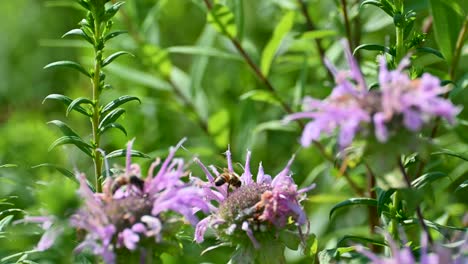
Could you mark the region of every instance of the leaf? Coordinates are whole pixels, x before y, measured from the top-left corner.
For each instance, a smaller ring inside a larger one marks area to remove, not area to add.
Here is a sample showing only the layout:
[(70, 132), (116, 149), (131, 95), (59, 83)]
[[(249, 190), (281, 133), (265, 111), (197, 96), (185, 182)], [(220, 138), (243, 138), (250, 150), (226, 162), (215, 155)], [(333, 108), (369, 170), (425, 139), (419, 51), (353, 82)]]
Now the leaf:
[(344, 243), (346, 240), (350, 240), (357, 241), (364, 244), (365, 243), (369, 243), (380, 246), (384, 247), (386, 245), (385, 241), (379, 240), (374, 239), (360, 236), (352, 235), (345, 235), (344, 237), (337, 242), (337, 246), (341, 247)]
[(360, 8), (361, 8), (366, 5), (373, 5), (379, 8), (389, 15), (389, 16), (393, 17), (395, 12), (394, 13), (395, 8), (390, 3), (385, 1), (371, 0), (365, 0), (360, 4)]
[(458, 153), (452, 151), (447, 149), (443, 149), (442, 151), (431, 153), (431, 155), (446, 155), (456, 157), (465, 161), (468, 161), (468, 157), (462, 154)]
[(103, 134), (106, 130), (113, 128), (119, 129), (121, 131), (127, 136), (127, 132), (123, 126), (121, 124), (117, 123), (110, 123), (99, 129), (99, 134)]
[(335, 211), (344, 207), (357, 205), (376, 206), (377, 206), (378, 203), (376, 199), (370, 198), (351, 198), (349, 199), (339, 203), (336, 205), (330, 210), (329, 216), (330, 220), (332, 216)]
[(337, 35), (337, 32), (333, 30), (315, 30), (311, 31), (308, 31), (300, 35), (299, 38), (305, 40), (309, 40), (320, 39), (329, 37), (333, 37)]
[(208, 252), (215, 249), (226, 246), (231, 246), (231, 243), (226, 242), (222, 242), (224, 243), (217, 244), (213, 246), (211, 246), (207, 248), (200, 253), (200, 255), (203, 255)]
[(207, 22), (213, 25), (216, 30), (222, 34), (230, 38), (236, 37), (237, 33), (237, 27), (236, 27), (234, 15), (228, 7), (219, 3), (215, 3), (211, 10), (210, 9), (207, 15)]
[(429, 53), (434, 55), (442, 59), (445, 59), (441, 52), (435, 49), (428, 47), (420, 47), (416, 49), (419, 52)]
[[(70, 98), (64, 95), (58, 94), (51, 94), (44, 98), (43, 103), (47, 100), (57, 100), (63, 103), (67, 106), (68, 106), (71, 104), (73, 100)], [(87, 116), (91, 117), (91, 114), (86, 111), (87, 110), (81, 107), (82, 106), (77, 106), (73, 108), (73, 109)]]
[[(121, 149), (113, 151), (105, 156), (105, 158), (123, 157), (127, 156), (126, 155), (126, 149)], [(133, 157), (150, 158), (152, 158), (151, 157), (139, 151), (133, 150), (131, 150), (131, 156)]]
[(391, 189), (385, 190), (378, 189), (377, 191), (378, 195), (377, 200), (377, 213), (379, 217), (383, 214), (381, 213), (384, 212), (387, 206), (387, 204), (391, 203), (390, 196), (391, 198), (392, 194), (396, 191), (395, 189)]
[(32, 167), (32, 169), (44, 167), (50, 168), (54, 169), (58, 171), (66, 177), (75, 182), (79, 184), (79, 182), (76, 177), (74, 173), (68, 170), (67, 169), (51, 163), (44, 163)]
[(4, 228), (10, 223), (14, 216), (15, 215), (9, 215), (5, 217), (0, 220), (0, 232), (3, 231)]
[(58, 127), (62, 132), (65, 136), (72, 136), (79, 137), (79, 135), (71, 128), (65, 123), (59, 120), (53, 120), (51, 121), (50, 121), (46, 124), (52, 124)]
[(107, 9), (106, 10), (104, 15), (103, 20), (106, 21), (110, 20), (118, 11), (120, 8), (124, 3), (124, 2), (119, 1), (114, 4)]
[(107, 104), (102, 108), (101, 113), (104, 114), (128, 102), (133, 101), (138, 101), (141, 105), (141, 101), (138, 97), (134, 96), (124, 95), (112, 101)]
[(318, 240), (315, 234), (310, 234), (307, 236), (306, 245), (304, 249), (304, 253), (307, 257), (308, 256), (312, 257), (312, 264), (315, 263), (315, 257), (317, 253), (318, 249)]
[(171, 74), (172, 67), (172, 63), (168, 55), (168, 51), (157, 46), (153, 45), (145, 45), (142, 50), (143, 54), (143, 59), (144, 63), (150, 67), (158, 70), (165, 78), (169, 78)]
[(468, 187), (468, 180), (466, 180), (456, 188), (455, 192), (458, 192), (460, 190)]
[(198, 55), (215, 57), (223, 59), (228, 59), (232, 60), (241, 61), (242, 59), (239, 55), (235, 54), (228, 53), (212, 47), (187, 46), (174, 46), (167, 48), (168, 53), (183, 54)]
[[(436, 223), (428, 220), (424, 219), (424, 223), (429, 227), (435, 230), (444, 235), (444, 230), (449, 230), (468, 231), (468, 228), (464, 227), (458, 227), (442, 225)], [(415, 225), (413, 224), (419, 225), (420, 223), (419, 219), (412, 218), (414, 219), (408, 219), (403, 221), (403, 224), (406, 225)]]
[(84, 152), (86, 154), (91, 157), (93, 156), (91, 151), (92, 147), (81, 139), (80, 137), (72, 136), (63, 136), (54, 141), (49, 147), (48, 151), (50, 151), (56, 147), (62, 145), (66, 144), (70, 144), (74, 145)]
[(281, 43), (287, 34), (291, 29), (294, 23), (295, 11), (290, 11), (285, 14), (277, 25), (275, 29), (271, 38), (265, 47), (262, 53), (260, 65), (261, 71), (264, 75), (264, 76), (268, 76), (272, 63)]
[(156, 90), (168, 91), (172, 89), (170, 83), (162, 79), (158, 78), (151, 74), (142, 71), (136, 70), (127, 66), (122, 65), (114, 63), (107, 67), (107, 71), (108, 71), (121, 78), (134, 82), (138, 84), (147, 86)]
[(6, 168), (19, 167), (15, 164), (2, 164), (1, 166), (0, 164), (0, 168)]
[(430, 183), (434, 181), (447, 176), (447, 174), (442, 172), (430, 172), (432, 173), (427, 173), (423, 175), (422, 175), (416, 179), (411, 183), (413, 187), (413, 188), (420, 189), (424, 187), (425, 185)]
[(126, 51), (119, 51), (110, 55), (106, 58), (104, 59), (102, 63), (102, 67), (104, 67), (106, 66), (119, 57), (126, 54), (131, 56), (133, 57), (135, 56), (131, 53)]
[(395, 55), (389, 48), (382, 45), (376, 44), (362, 44), (355, 48), (354, 52), (353, 50), (353, 56), (357, 52), (362, 49), (365, 50), (379, 51), (387, 53), (393, 56)]
[(71, 102), (68, 107), (66, 111), (66, 115), (67, 117), (69, 113), (77, 107), (82, 107), (79, 105), (84, 104), (88, 104), (92, 106), (94, 106), (94, 102), (87, 98), (83, 97), (79, 97)]
[(240, 96), (240, 100), (250, 99), (254, 101), (259, 101), (267, 103), (274, 105), (280, 105), (280, 102), (274, 94), (269, 91), (263, 90), (252, 90), (248, 92), (247, 92)]
[(91, 78), (91, 74), (86, 70), (85, 70), (83, 66), (76, 62), (72, 61), (57, 61), (48, 64), (43, 68), (46, 69), (56, 67), (66, 67), (77, 70), (86, 76), (90, 78)]
[(459, 8), (458, 3), (454, 0), (430, 0), (429, 2), (431, 11), (433, 18), (433, 22), (435, 37), (435, 39), (441, 52), (449, 64), (450, 64), (452, 60), (453, 52), (458, 37), (458, 33), (461, 27), (463, 18), (461, 14), (457, 11)]
[(223, 109), (210, 116), (208, 123), (208, 130), (211, 136), (214, 137), (214, 140), (217, 146), (222, 148), (226, 146), (229, 142), (230, 134), (230, 113), (225, 109)]
[(284, 121), (280, 120), (271, 120), (273, 121), (269, 121), (258, 124), (255, 128), (253, 132), (258, 133), (262, 132), (266, 130), (279, 131), (285, 131), (292, 132), (296, 131), (296, 129), (292, 123), (287, 123), (287, 125)]
[(67, 36), (79, 36), (81, 37), (89, 43), (94, 45), (94, 41), (93, 38), (86, 34), (83, 30), (78, 28), (79, 29), (73, 29), (65, 33), (62, 37), (63, 38)]
[(124, 112), (125, 114), (125, 109), (119, 108), (118, 108), (109, 112), (101, 121), (98, 126), (98, 129), (101, 129), (108, 124), (115, 122)]
[(128, 32), (124, 30), (119, 30), (117, 31), (116, 31), (109, 33), (104, 37), (104, 41), (106, 41), (106, 42), (111, 39), (123, 34), (125, 34)]

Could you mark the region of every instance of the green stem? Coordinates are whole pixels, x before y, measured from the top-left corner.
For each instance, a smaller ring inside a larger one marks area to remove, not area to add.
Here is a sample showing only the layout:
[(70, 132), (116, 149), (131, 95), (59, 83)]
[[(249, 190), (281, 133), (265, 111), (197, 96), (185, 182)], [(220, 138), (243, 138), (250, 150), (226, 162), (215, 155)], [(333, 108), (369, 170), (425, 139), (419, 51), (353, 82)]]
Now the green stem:
[[(406, 52), (405, 53), (404, 38), (404, 28), (401, 22), (400, 24), (396, 25), (396, 50), (395, 63), (398, 64), (404, 56)], [(395, 0), (395, 6), (397, 11), (396, 14), (403, 16), (404, 7), (403, 6), (403, 1), (401, 0)]]
[(92, 123), (93, 148), (93, 152), (94, 156), (93, 159), (95, 171), (95, 184), (96, 192), (102, 192), (102, 181), (100, 176), (102, 169), (102, 159), (101, 154), (98, 150), (100, 147), (100, 137), (98, 128), (100, 119), (99, 104), (100, 95), (101, 91), (100, 82), (100, 78), (102, 59), (101, 34), (101, 23), (99, 20), (99, 16), (95, 16), (95, 24), (94, 29), (96, 44), (95, 42), (94, 53), (95, 57), (94, 66), (94, 75), (92, 79), (93, 97), (93, 113), (91, 121)]
[(392, 219), (391, 218), (390, 229), (390, 233), (395, 241), (399, 241), (399, 236), (398, 223), (397, 214), (399, 210), (399, 207), (401, 200), (400, 194), (398, 190), (397, 189), (393, 195), (393, 202), (392, 200), (393, 206), (393, 211), (391, 215)]
[(346, 0), (341, 0), (341, 4), (343, 13), (344, 23), (348, 45), (351, 51), (353, 51), (354, 50), (353, 41), (351, 30), (351, 28), (349, 18), (347, 10), (347, 5)]

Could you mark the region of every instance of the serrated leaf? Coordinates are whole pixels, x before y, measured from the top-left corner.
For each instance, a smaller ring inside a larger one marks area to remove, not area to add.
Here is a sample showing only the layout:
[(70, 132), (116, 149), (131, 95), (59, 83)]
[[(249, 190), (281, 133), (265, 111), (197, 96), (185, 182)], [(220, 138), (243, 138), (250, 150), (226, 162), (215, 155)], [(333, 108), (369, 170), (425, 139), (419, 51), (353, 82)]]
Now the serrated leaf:
[(94, 44), (94, 41), (92, 37), (87, 34), (86, 33), (86, 32), (81, 29), (73, 29), (65, 33), (62, 37), (63, 38), (67, 36), (72, 36), (70, 35), (78, 36), (82, 37), (82, 38), (91, 44)]
[(104, 41), (107, 41), (120, 35), (125, 34), (129, 31), (122, 30), (118, 30), (118, 31), (111, 32), (107, 34), (104, 38)]
[(262, 73), (266, 76), (268, 76), (272, 63), (277, 52), (283, 40), (291, 29), (294, 23), (295, 11), (290, 11), (285, 14), (277, 25), (275, 29), (271, 38), (265, 47), (262, 53), (260, 67)]
[(415, 49), (419, 52), (429, 53), (434, 55), (442, 59), (445, 59), (441, 52), (435, 49), (428, 47), (422, 47)]
[[(67, 106), (69, 106), (72, 102), (73, 100), (70, 98), (64, 95), (58, 94), (51, 94), (44, 98), (43, 103), (47, 100), (57, 100), (63, 103)], [(87, 109), (85, 109), (80, 106), (77, 106), (73, 109), (85, 115), (90, 117), (92, 115), (85, 110)]]
[(52, 168), (56, 170), (62, 174), (66, 177), (75, 182), (78, 184), (80, 184), (79, 183), (74, 173), (68, 170), (67, 169), (51, 163), (44, 163), (31, 167), (34, 169), (43, 167)]
[(423, 187), (427, 184), (439, 179), (447, 176), (447, 174), (442, 172), (430, 172), (432, 173), (427, 173), (423, 175), (422, 175), (416, 179), (411, 183), (413, 187), (414, 188), (419, 189)]
[(123, 126), (121, 124), (117, 123), (110, 123), (99, 129), (99, 134), (103, 134), (106, 130), (113, 128), (119, 129), (121, 131), (127, 136), (127, 132)]
[(379, 51), (387, 53), (393, 56), (395, 55), (389, 48), (382, 45), (376, 44), (362, 44), (355, 48), (353, 52), (353, 55), (360, 50), (364, 50)]
[(71, 128), (65, 123), (59, 120), (51, 120), (53, 121), (49, 121), (48, 124), (52, 124), (58, 127), (62, 132), (65, 136), (72, 136), (79, 137), (79, 135)]
[(56, 147), (62, 145), (66, 144), (70, 144), (74, 145), (84, 152), (86, 154), (91, 157), (93, 156), (91, 151), (92, 147), (81, 139), (80, 137), (72, 136), (63, 136), (54, 141), (50, 146), (48, 150), (49, 151), (50, 151)]
[(108, 124), (113, 123), (124, 113), (125, 113), (125, 109), (119, 108), (118, 108), (111, 111), (103, 118), (99, 124), (98, 129), (101, 129)]
[[(105, 156), (105, 158), (123, 157), (127, 156), (126, 155), (127, 150), (125, 149), (121, 149), (113, 151)], [(133, 150), (131, 150), (131, 156), (133, 157), (150, 158), (152, 158), (151, 157), (139, 151)]]
[(71, 102), (68, 107), (66, 111), (66, 116), (68, 116), (71, 111), (78, 107), (81, 107), (81, 104), (88, 104), (92, 106), (94, 106), (94, 102), (89, 99), (84, 97), (79, 97)]
[(106, 10), (104, 15), (103, 20), (106, 21), (110, 19), (117, 13), (120, 8), (120, 7), (125, 3), (120, 1), (118, 2), (117, 2), (111, 6)]
[(351, 198), (349, 199), (339, 203), (336, 205), (330, 210), (329, 216), (330, 220), (333, 214), (336, 210), (341, 209), (345, 207), (359, 205), (373, 206), (377, 206), (378, 204), (377, 200), (372, 198)]
[(58, 61), (47, 64), (48, 65), (44, 66), (44, 69), (52, 68), (57, 67), (67, 67), (76, 70), (80, 72), (86, 76), (91, 78), (91, 76), (89, 72), (81, 65), (79, 63), (72, 61)]
[(141, 105), (141, 101), (138, 97), (134, 96), (124, 95), (110, 102), (103, 107), (101, 111), (102, 114), (106, 114), (109, 111), (113, 110), (118, 107), (128, 102), (133, 101), (138, 101)]
[(274, 105), (280, 105), (280, 102), (274, 94), (269, 91), (263, 90), (252, 90), (240, 96), (240, 100), (251, 99), (249, 100), (259, 101), (267, 103)]
[(207, 22), (213, 25), (216, 30), (222, 34), (230, 38), (236, 37), (237, 33), (237, 27), (236, 27), (234, 14), (232, 12), (227, 6), (217, 3), (216, 3), (208, 13), (207, 16)]
[(102, 63), (102, 67), (104, 67), (119, 57), (126, 54), (131, 56), (133, 57), (135, 56), (131, 53), (126, 51), (118, 51), (120, 52), (116, 52), (108, 56), (108, 57), (104, 59)]

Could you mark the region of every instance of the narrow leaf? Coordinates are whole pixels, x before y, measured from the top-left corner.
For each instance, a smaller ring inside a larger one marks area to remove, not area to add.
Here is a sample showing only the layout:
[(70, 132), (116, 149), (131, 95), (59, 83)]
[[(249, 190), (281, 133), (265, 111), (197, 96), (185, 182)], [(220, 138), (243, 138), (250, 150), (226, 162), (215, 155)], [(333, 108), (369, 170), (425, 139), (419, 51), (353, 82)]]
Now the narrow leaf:
[(460, 190), (468, 187), (468, 180), (466, 180), (456, 188), (455, 192), (458, 192)]
[(58, 127), (62, 132), (65, 136), (72, 136), (79, 137), (79, 135), (71, 128), (65, 123), (59, 120), (53, 120), (49, 122), (48, 123), (48, 124), (52, 124)]
[(285, 14), (280, 21), (276, 27), (271, 38), (264, 49), (262, 53), (261, 61), (260, 65), (262, 73), (267, 77), (275, 56), (279, 48), (281, 43), (287, 34), (291, 29), (293, 25), (294, 21), (295, 11), (290, 11)]
[[(63, 103), (67, 106), (71, 104), (73, 100), (70, 98), (64, 95), (58, 94), (51, 94), (44, 98), (43, 103), (47, 100), (57, 100)], [(85, 110), (87, 109), (85, 109), (80, 106), (77, 106), (73, 109), (85, 115), (90, 117), (92, 115)]]
[(15, 215), (9, 215), (0, 220), (0, 231), (1, 231), (10, 223), (14, 216)]
[(386, 245), (385, 241), (379, 240), (374, 239), (360, 236), (350, 235), (345, 235), (342, 239), (338, 241), (337, 246), (339, 247), (343, 246), (345, 241), (349, 240), (356, 241), (360, 242), (364, 244), (366, 243), (370, 243), (376, 245), (384, 247)]
[(336, 210), (341, 209), (348, 206), (360, 205), (373, 206), (377, 206), (377, 204), (378, 204), (376, 199), (368, 198), (351, 198), (335, 205), (330, 211), (329, 216), (330, 220), (333, 214)]
[(393, 56), (395, 55), (391, 53), (393, 53), (389, 48), (382, 45), (376, 44), (362, 44), (355, 48), (354, 52), (353, 50), (353, 55), (360, 50), (364, 50), (379, 51), (387, 53)]
[(67, 117), (69, 113), (77, 107), (81, 107), (81, 104), (88, 104), (92, 106), (94, 106), (94, 102), (89, 99), (84, 97), (79, 97), (71, 102), (68, 107), (66, 111), (66, 115)]
[(216, 3), (213, 7), (208, 13), (207, 18), (208, 23), (212, 24), (217, 31), (226, 36), (230, 38), (236, 37), (237, 33), (237, 27), (236, 27), (234, 15), (228, 7), (222, 4)]
[(101, 121), (98, 127), (100, 129), (107, 125), (108, 124), (115, 122), (124, 112), (125, 114), (125, 109), (119, 108), (117, 108), (108, 113)]
[(8, 168), (17, 167), (17, 165), (15, 164), (2, 164), (1, 166), (0, 164), (0, 168)]
[(380, 217), (382, 213), (386, 208), (386, 206), (389, 202), (390, 204), (390, 199), (391, 195), (395, 192), (395, 189), (390, 189), (386, 190), (380, 190), (382, 191), (378, 192), (378, 196), (377, 201), (378, 199), (377, 208), (377, 213), (379, 217)]
[(434, 181), (442, 178), (447, 176), (447, 174), (442, 172), (432, 172), (423, 175), (419, 177), (412, 182), (412, 186), (417, 189), (419, 189), (430, 183)]
[(119, 30), (117, 31), (116, 31), (109, 33), (104, 37), (104, 41), (107, 41), (120, 35), (125, 34), (128, 32), (124, 30)]
[(32, 167), (33, 169), (38, 168), (44, 167), (51, 168), (56, 170), (62, 174), (66, 177), (73, 181), (77, 183), (79, 183), (74, 173), (70, 171), (65, 168), (59, 166), (55, 164), (48, 163), (44, 163)]
[(77, 70), (86, 76), (91, 78), (91, 77), (90, 73), (86, 70), (85, 70), (83, 66), (76, 62), (72, 61), (56, 61), (45, 66), (44, 69), (46, 69), (56, 67), (66, 67)]
[(429, 53), (434, 55), (442, 59), (445, 59), (441, 52), (435, 49), (428, 47), (422, 47), (415, 49), (419, 52)]
[(84, 152), (86, 154), (91, 157), (93, 156), (91, 151), (92, 147), (81, 139), (80, 137), (72, 136), (63, 136), (54, 141), (50, 146), (48, 150), (50, 151), (56, 147), (62, 145), (66, 144), (70, 144), (74, 145)]
[(99, 129), (99, 134), (103, 134), (106, 130), (113, 128), (119, 129), (121, 131), (127, 136), (127, 132), (123, 126), (121, 124), (117, 123), (110, 123)]
[(270, 92), (265, 90), (252, 90), (240, 96), (241, 101), (242, 100), (249, 99), (251, 100), (265, 102), (274, 105), (280, 105), (280, 103), (276, 96)]
[(117, 2), (111, 6), (105, 11), (105, 16), (104, 14), (103, 20), (106, 21), (110, 19), (117, 13), (120, 8), (120, 7), (125, 3), (120, 1), (118, 2)]
[(182, 54), (199, 55), (215, 57), (223, 59), (228, 59), (232, 60), (241, 61), (242, 59), (239, 55), (233, 54), (228, 53), (217, 49), (212, 47), (207, 47), (187, 46), (174, 46), (167, 48), (168, 53)]
[(443, 150), (438, 152), (431, 153), (433, 154), (430, 155), (444, 155), (456, 157), (465, 161), (468, 161), (468, 157), (462, 154), (454, 152), (450, 150), (446, 149)]
[(80, 36), (81, 37), (85, 40), (91, 44), (94, 44), (94, 40), (81, 29), (73, 29), (65, 33), (62, 37), (63, 38), (67, 36), (72, 36), (72, 35), (76, 36)]
[(262, 123), (258, 124), (255, 128), (253, 132), (255, 133), (259, 133), (266, 130), (279, 131), (287, 131), (292, 132), (296, 131), (296, 130), (295, 126), (291, 123), (286, 124), (281, 120), (271, 120), (273, 121), (269, 121)]
[(116, 52), (108, 56), (108, 57), (104, 59), (102, 63), (102, 67), (104, 67), (119, 57), (126, 54), (131, 56), (133, 57), (135, 56), (131, 53), (126, 51), (118, 51), (120, 52)]
[(141, 105), (141, 101), (138, 97), (126, 95), (124, 96), (122, 96), (110, 102), (102, 108), (101, 113), (104, 114), (108, 112), (109, 111), (113, 110), (118, 107), (130, 101), (138, 101)]
[[(126, 149), (121, 149), (113, 151), (105, 156), (105, 158), (123, 157), (127, 156), (126, 155)], [(133, 150), (131, 150), (131, 156), (133, 157), (150, 158), (152, 158), (151, 157), (139, 151)]]

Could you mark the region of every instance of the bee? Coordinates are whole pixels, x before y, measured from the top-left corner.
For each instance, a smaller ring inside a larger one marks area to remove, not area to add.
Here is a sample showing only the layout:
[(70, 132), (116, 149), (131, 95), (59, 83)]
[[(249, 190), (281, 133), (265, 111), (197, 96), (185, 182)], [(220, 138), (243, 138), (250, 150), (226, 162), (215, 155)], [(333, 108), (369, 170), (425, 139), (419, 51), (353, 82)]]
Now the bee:
[(239, 188), (241, 185), (241, 181), (239, 175), (238, 175), (234, 172), (230, 172), (228, 169), (224, 168), (222, 173), (217, 177), (215, 178), (214, 182), (216, 186), (221, 186), (226, 183), (228, 184), (228, 191), (230, 186), (235, 186), (233, 187)]
[(116, 178), (112, 184), (111, 189), (113, 195), (119, 188), (120, 188), (127, 185), (132, 185), (136, 187), (141, 191), (143, 191), (144, 185), (144, 180), (135, 175), (128, 176), (126, 175), (121, 175)]

